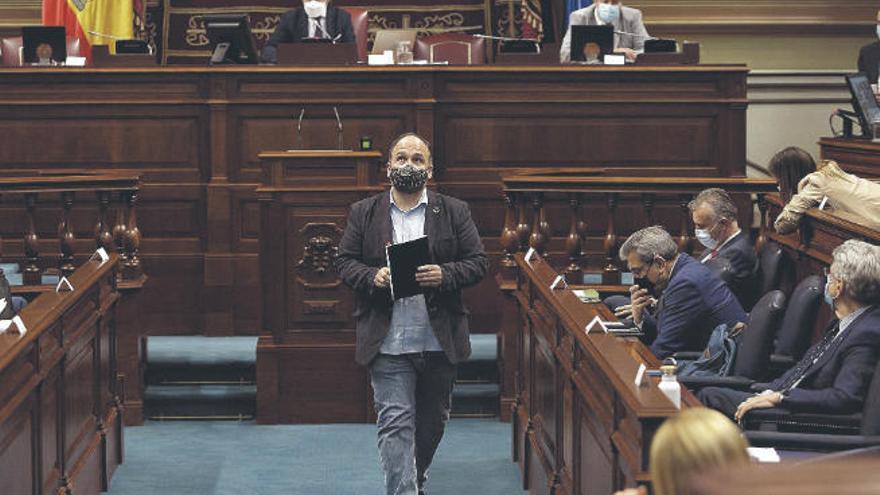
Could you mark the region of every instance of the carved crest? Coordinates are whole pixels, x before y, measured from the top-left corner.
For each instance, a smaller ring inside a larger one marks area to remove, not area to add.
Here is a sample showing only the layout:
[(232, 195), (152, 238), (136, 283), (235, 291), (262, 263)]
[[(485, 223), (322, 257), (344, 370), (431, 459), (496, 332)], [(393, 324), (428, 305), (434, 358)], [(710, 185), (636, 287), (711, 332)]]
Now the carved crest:
[(308, 239), (303, 249), (303, 257), (297, 264), (298, 268), (309, 270), (318, 274), (324, 274), (332, 265), (338, 253), (338, 248), (335, 244), (333, 239), (323, 234), (319, 234)]

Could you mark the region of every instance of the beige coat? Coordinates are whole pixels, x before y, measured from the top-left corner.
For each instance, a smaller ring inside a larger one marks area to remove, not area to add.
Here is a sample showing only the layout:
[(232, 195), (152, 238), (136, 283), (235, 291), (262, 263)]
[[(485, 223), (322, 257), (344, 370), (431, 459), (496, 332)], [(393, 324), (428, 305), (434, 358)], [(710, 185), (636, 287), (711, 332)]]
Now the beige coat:
[(775, 221), (774, 226), (778, 233), (785, 234), (797, 229), (802, 215), (809, 209), (819, 206), (824, 197), (828, 197), (826, 209), (831, 213), (845, 219), (880, 231), (880, 184), (843, 172), (836, 163), (829, 161), (819, 170), (803, 178), (798, 185), (798, 192), (784, 208), (782, 212)]

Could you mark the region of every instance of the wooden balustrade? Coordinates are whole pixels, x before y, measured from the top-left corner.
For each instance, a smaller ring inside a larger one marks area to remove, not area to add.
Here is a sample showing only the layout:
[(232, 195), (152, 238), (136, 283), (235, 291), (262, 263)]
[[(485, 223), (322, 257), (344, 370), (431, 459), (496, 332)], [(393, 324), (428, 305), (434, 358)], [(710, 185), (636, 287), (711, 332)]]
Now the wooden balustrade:
[[(759, 210), (759, 225), (766, 226), (767, 194), (776, 192), (776, 182), (771, 179), (705, 177), (701, 178), (624, 177), (510, 174), (502, 177), (507, 208), (502, 233), (503, 267), (512, 267), (514, 253), (530, 248), (551, 258), (560, 251), (565, 262), (558, 265), (568, 274), (573, 275), (591, 267), (602, 271), (604, 285), (620, 284), (620, 265), (617, 253), (620, 244), (633, 230), (657, 223), (664, 225), (674, 237), (682, 251), (691, 252), (695, 244), (692, 234), (692, 224), (688, 204), (697, 193), (710, 187), (720, 187), (732, 195), (740, 206), (740, 223), (743, 228), (750, 227), (755, 204)], [(759, 243), (765, 241), (762, 233)]]
[[(0, 196), (4, 207), (22, 205), (21, 213), (24, 217), (24, 230), (17, 256), (0, 250), (0, 257), (22, 260), (23, 284), (30, 286), (41, 284), (43, 268), (52, 267), (53, 263), (41, 263), (41, 254), (46, 250), (49, 236), (38, 228), (56, 209), (54, 203), (60, 203), (57, 226), (58, 256), (57, 269), (61, 275), (68, 276), (76, 269), (75, 258), (89, 255), (93, 249), (103, 248), (110, 252), (116, 251), (123, 263), (119, 275), (122, 280), (140, 280), (143, 274), (138, 253), (142, 236), (137, 226), (136, 211), (137, 196), (140, 186), (140, 177), (136, 175), (102, 174), (77, 174), (72, 175), (20, 176), (0, 178)], [(74, 221), (78, 208), (96, 208), (93, 232), (94, 245), (85, 250), (77, 238)], [(111, 227), (108, 220), (112, 208), (116, 210), (116, 223)], [(7, 238), (4, 244), (8, 247), (17, 243)]]

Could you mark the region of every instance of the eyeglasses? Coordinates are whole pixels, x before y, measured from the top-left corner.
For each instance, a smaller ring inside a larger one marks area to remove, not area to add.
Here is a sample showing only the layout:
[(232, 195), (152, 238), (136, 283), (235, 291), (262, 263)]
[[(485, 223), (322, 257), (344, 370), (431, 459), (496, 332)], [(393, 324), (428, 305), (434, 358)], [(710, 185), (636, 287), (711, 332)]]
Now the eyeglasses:
[(647, 264), (635, 267), (630, 266), (630, 271), (633, 275), (633, 276), (637, 278), (641, 278), (645, 276), (650, 268), (654, 264), (653, 260), (652, 262)]

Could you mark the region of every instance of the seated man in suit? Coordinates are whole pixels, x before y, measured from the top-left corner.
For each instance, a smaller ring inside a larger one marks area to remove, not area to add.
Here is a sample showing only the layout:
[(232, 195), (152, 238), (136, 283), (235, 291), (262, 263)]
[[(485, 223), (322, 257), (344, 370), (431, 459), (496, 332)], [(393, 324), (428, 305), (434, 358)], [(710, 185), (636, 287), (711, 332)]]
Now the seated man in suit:
[(571, 61), (571, 25), (613, 25), (616, 32), (614, 36), (614, 48), (616, 53), (620, 53), (626, 56), (627, 60), (634, 61), (643, 50), (645, 41), (650, 38), (642, 20), (642, 13), (638, 9), (622, 6), (620, 0), (596, 0), (591, 6), (571, 12), (569, 22), (569, 27), (563, 39), (560, 49), (560, 61), (565, 64)]
[(696, 258), (718, 274), (723, 264), (729, 265), (732, 272), (728, 285), (739, 301), (746, 300), (757, 270), (757, 256), (748, 234), (743, 232), (738, 225), (737, 216), (738, 211), (736, 205), (724, 190), (717, 188), (710, 188), (699, 193), (689, 205), (695, 229), (695, 237), (705, 248), (702, 254)]
[[(620, 248), (620, 259), (627, 262), (629, 269), (637, 279), (637, 284), (630, 288), (633, 321), (643, 331), (653, 353), (662, 360), (679, 351), (701, 351), (705, 348), (712, 330), (718, 325), (724, 323), (732, 326), (747, 319), (747, 315), (736, 298), (726, 285), (708, 268), (686, 254), (678, 252), (678, 247), (670, 235), (661, 226), (652, 226), (640, 230), (631, 235)], [(650, 286), (659, 296), (655, 312), (652, 316), (647, 310), (651, 299)]]
[(848, 240), (835, 249), (825, 288), (825, 299), (832, 307), (837, 319), (833, 321), (821, 340), (808, 350), (799, 363), (771, 383), (759, 386), (765, 390), (757, 394), (717, 387), (705, 388), (698, 395), (705, 404), (739, 420), (752, 409), (779, 407), (794, 411), (848, 414), (861, 410), (880, 351), (880, 248), (861, 241)]
[[(858, 71), (866, 74), (870, 82), (875, 85), (878, 81), (878, 64), (880, 64), (880, 41), (875, 41), (862, 47), (859, 53), (858, 62)], [(877, 18), (877, 36), (880, 37), (880, 11), (878, 11)]]
[(329, 5), (330, 0), (303, 0), (303, 6), (290, 11), (284, 14), (274, 32), (261, 53), (261, 61), (268, 63), (277, 63), (277, 46), (281, 43), (299, 42), (308, 38), (328, 39), (343, 43), (352, 43), (356, 41), (352, 24), (351, 15), (345, 10)]

